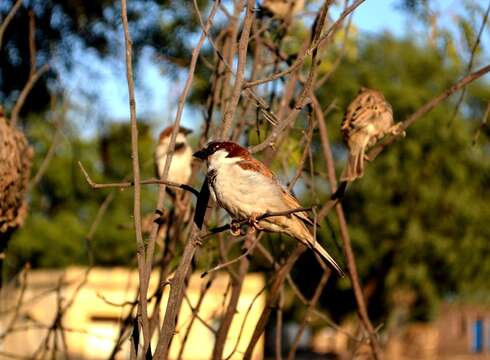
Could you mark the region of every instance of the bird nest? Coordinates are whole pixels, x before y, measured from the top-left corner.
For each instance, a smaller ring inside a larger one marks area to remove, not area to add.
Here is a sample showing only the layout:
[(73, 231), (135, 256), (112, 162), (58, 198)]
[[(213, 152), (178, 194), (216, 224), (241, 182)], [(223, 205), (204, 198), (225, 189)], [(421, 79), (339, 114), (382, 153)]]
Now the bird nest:
[(22, 225), (27, 215), (28, 207), (25, 195), (28, 189), (31, 165), (33, 156), (33, 150), (29, 145), (27, 140), (23, 133), (17, 129), (10, 126), (4, 117), (3, 110), (0, 105), (0, 239)]

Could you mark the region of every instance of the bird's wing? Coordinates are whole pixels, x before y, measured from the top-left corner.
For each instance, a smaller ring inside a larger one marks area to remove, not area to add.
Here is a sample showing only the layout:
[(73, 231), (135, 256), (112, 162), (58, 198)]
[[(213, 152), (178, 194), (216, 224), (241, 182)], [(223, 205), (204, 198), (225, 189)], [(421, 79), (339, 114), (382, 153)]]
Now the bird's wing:
[[(275, 176), (268, 167), (261, 162), (251, 157), (250, 158), (246, 158), (237, 163), (242, 169), (247, 170), (255, 171), (268, 179), (273, 183), (274, 188), (276, 188), (278, 192), (278, 195), (282, 195), (281, 197), (284, 206), (280, 206), (279, 208), (273, 209), (273, 211), (282, 211), (295, 209), (302, 207), (299, 203), (279, 182)], [(295, 216), (304, 222), (310, 225), (314, 225), (314, 223), (308, 216), (307, 212), (297, 212), (290, 215)]]
[(250, 157), (251, 158), (245, 158), (238, 162), (237, 165), (239, 165), (242, 169), (247, 170), (255, 171), (266, 177), (276, 181), (275, 175), (268, 169), (268, 167), (261, 162), (257, 160)]
[[(288, 209), (292, 209), (301, 208), (301, 206), (296, 198), (287, 191), (286, 189), (282, 188), (284, 202), (286, 205)], [(298, 212), (291, 214), (294, 216), (298, 218), (307, 224), (312, 225), (313, 227), (314, 223), (313, 220), (309, 217), (307, 212)]]

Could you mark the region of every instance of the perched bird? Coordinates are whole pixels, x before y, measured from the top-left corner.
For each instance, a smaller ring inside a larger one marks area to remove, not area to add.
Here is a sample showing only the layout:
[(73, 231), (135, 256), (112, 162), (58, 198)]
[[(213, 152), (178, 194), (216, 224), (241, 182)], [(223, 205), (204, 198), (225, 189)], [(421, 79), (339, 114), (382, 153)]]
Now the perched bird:
[(263, 0), (261, 8), (275, 16), (279, 18), (286, 18), (295, 15), (303, 10), (305, 4), (305, 0)]
[[(187, 135), (193, 131), (180, 126), (176, 139), (172, 160), (169, 170), (167, 180), (170, 181), (182, 184), (186, 184), (189, 180), (192, 170), (191, 166), (192, 158), (192, 150), (187, 141)], [(155, 150), (154, 158), (156, 174), (157, 178), (161, 178), (163, 174), (166, 159), (169, 152), (169, 148), (171, 136), (173, 130), (173, 126), (169, 126), (160, 133), (159, 140)]]
[(363, 176), (364, 170), (364, 166), (365, 152), (367, 148), (372, 146), (386, 134), (398, 135), (404, 133), (400, 123), (394, 125), (392, 106), (387, 102), (383, 95), (378, 91), (362, 87), (359, 92), (357, 97), (351, 102), (346, 111), (342, 122), (341, 129), (346, 143), (349, 149), (349, 154), (346, 166), (341, 176), (341, 181), (345, 181), (350, 182)]
[(325, 259), (339, 274), (343, 274), (341, 268), (327, 252), (314, 238), (305, 224), (313, 224), (306, 212), (296, 212), (286, 216), (276, 216), (258, 219), (259, 216), (268, 212), (280, 212), (300, 208), (298, 201), (282, 187), (273, 174), (263, 163), (253, 158), (248, 150), (233, 142), (210, 142), (206, 147), (194, 153), (195, 157), (207, 161), (208, 170), (207, 177), (210, 187), (211, 194), (218, 204), (228, 212), (235, 221), (249, 220), (254, 227), (260, 230), (283, 233), (295, 238)]

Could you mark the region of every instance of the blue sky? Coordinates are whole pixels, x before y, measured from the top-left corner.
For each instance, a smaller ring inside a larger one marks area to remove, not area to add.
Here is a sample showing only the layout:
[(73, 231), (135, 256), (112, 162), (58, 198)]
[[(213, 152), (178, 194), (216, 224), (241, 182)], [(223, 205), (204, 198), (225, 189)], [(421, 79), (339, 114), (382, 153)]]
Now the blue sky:
[[(110, 63), (101, 62), (93, 52), (86, 52), (78, 59), (78, 63), (71, 74), (64, 79), (70, 88), (69, 94), (82, 110), (82, 125), (79, 130), (85, 135), (94, 135), (101, 128), (97, 125), (109, 119), (127, 121), (129, 114), (126, 77), (123, 50), (122, 35), (121, 31), (120, 56), (120, 61), (114, 60)], [(150, 51), (145, 51), (141, 56), (138, 66), (135, 70), (136, 81), (138, 85), (136, 91), (136, 100), (138, 116), (151, 119), (157, 129), (162, 128), (173, 121), (177, 102), (180, 95), (185, 74), (176, 79), (162, 72), (162, 68), (155, 62), (155, 58)], [(361, 34), (376, 34), (387, 31), (399, 36), (404, 36), (408, 30), (413, 34), (417, 32), (424, 33), (425, 29), (417, 29), (413, 18), (407, 18), (403, 12), (396, 8), (400, 0), (368, 0), (355, 11), (353, 22)], [(461, 4), (461, 0), (438, 0), (433, 3), (436, 11), (440, 12), (439, 22), (443, 23), (452, 21)], [(183, 124), (192, 127), (194, 118), (198, 115), (195, 110), (187, 108), (184, 113)], [(85, 98), (81, 94), (93, 92), (95, 83), (98, 89), (94, 97), (88, 101), (78, 101)], [(486, 31), (483, 41), (484, 45), (490, 42), (489, 37), (489, 31)], [(76, 116), (81, 116), (78, 109)]]

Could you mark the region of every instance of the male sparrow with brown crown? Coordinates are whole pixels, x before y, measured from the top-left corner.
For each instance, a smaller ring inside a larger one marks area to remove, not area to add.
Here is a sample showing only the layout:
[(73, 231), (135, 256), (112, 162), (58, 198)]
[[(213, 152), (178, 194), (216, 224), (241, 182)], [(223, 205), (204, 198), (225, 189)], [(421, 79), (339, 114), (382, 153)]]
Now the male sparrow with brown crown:
[(261, 162), (253, 158), (248, 150), (233, 142), (210, 142), (206, 147), (194, 153), (195, 157), (207, 161), (208, 170), (207, 177), (211, 194), (217, 203), (228, 212), (233, 219), (239, 221), (249, 219), (257, 229), (266, 231), (284, 233), (296, 239), (311, 249), (327, 261), (339, 274), (344, 275), (340, 267), (328, 253), (314, 238), (305, 224), (314, 224), (305, 212), (298, 212), (285, 216), (275, 216), (257, 220), (257, 217), (268, 212), (280, 212), (300, 208), (300, 204), (277, 180), (271, 171)]
[(345, 181), (350, 182), (363, 176), (364, 168), (365, 152), (367, 148), (372, 146), (379, 140), (387, 134), (394, 134), (392, 135), (404, 134), (401, 123), (394, 124), (392, 107), (386, 100), (381, 92), (374, 90), (362, 87), (357, 96), (348, 106), (343, 119), (341, 127), (342, 132), (349, 149), (349, 154), (346, 166), (341, 176), (341, 181)]
[[(192, 170), (191, 166), (192, 160), (192, 150), (187, 141), (187, 135), (193, 131), (180, 126), (175, 143), (172, 160), (169, 170), (167, 180), (170, 181), (182, 184), (187, 184), (191, 175)], [(159, 141), (155, 149), (154, 158), (156, 174), (157, 178), (161, 178), (163, 174), (166, 159), (169, 152), (169, 148), (173, 126), (169, 126), (160, 133)]]

